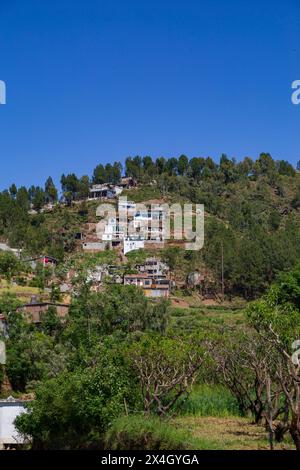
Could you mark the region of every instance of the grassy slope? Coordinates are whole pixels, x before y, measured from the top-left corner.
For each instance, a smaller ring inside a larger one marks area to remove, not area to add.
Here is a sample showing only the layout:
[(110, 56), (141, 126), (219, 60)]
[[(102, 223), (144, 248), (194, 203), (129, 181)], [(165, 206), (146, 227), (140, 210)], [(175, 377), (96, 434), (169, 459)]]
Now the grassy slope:
[[(205, 417), (185, 416), (173, 419), (172, 424), (182, 431), (188, 431), (199, 444), (199, 450), (211, 450), (215, 449), (222, 450), (268, 450), (269, 448), (265, 428), (251, 423), (248, 418), (236, 417)], [(294, 448), (290, 440), (286, 438), (286, 441), (275, 446), (277, 450), (292, 449)]]
[(228, 306), (203, 306), (199, 307), (186, 308), (176, 307), (170, 307), (169, 313), (170, 315), (170, 324), (171, 328), (178, 330), (190, 331), (202, 328), (208, 328), (214, 325), (237, 325), (244, 322), (244, 312), (242, 307)]
[[(267, 433), (264, 427), (252, 424), (251, 417), (240, 417), (237, 402), (229, 391), (218, 385), (211, 386), (203, 384), (195, 387), (192, 393), (179, 412), (178, 416), (172, 419), (171, 424), (182, 432), (188, 432), (199, 450), (268, 450), (269, 446), (267, 438)], [(207, 329), (214, 324), (238, 325), (244, 321), (244, 309), (240, 306), (201, 306), (203, 307), (182, 308), (170, 307), (171, 324), (174, 329), (189, 331), (203, 328)], [(290, 439), (287, 435), (284, 442), (275, 444), (276, 450), (295, 449)]]

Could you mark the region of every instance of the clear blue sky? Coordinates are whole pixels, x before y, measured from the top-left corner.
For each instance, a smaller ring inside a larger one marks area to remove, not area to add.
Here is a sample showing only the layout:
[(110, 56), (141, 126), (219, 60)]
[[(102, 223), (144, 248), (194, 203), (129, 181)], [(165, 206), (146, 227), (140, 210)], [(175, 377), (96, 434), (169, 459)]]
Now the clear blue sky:
[(127, 155), (176, 156), (184, 153), (190, 156), (211, 156), (216, 159), (224, 152), (239, 159), (247, 155), (255, 157), (262, 151), (270, 152), (276, 159), (286, 159), (293, 163), (300, 159), (300, 108), (291, 104), (291, 82), (300, 78), (300, 0), (104, 0), (0, 0), (0, 79), (7, 83), (7, 104), (0, 107), (0, 188), (4, 189), (13, 181), (18, 185), (43, 184), (49, 174), (58, 181), (62, 173), (75, 172), (79, 175), (91, 173), (96, 164), (125, 159)]

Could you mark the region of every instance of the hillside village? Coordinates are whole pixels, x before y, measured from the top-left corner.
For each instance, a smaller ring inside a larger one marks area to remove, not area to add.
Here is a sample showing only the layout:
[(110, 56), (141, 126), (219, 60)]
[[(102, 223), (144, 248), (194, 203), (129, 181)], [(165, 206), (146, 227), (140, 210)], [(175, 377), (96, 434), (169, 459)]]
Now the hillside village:
[[(276, 162), (267, 154), (261, 154), (255, 163), (248, 158), (239, 164), (223, 155), (218, 166), (211, 159), (195, 158), (189, 160), (183, 155), (178, 159), (167, 160), (135, 157), (126, 159), (126, 176), (122, 176), (122, 167), (120, 163), (96, 166), (91, 179), (86, 176), (79, 178), (72, 174), (61, 177), (62, 193), (60, 197), (52, 179), (48, 178), (44, 189), (39, 187), (25, 188), (12, 185), (8, 192), (3, 192), (3, 227), (0, 245), (0, 253), (13, 254), (20, 262), (19, 272), (10, 279), (17, 295), (24, 303), (24, 309), (47, 309), (53, 300), (53, 291), (57, 291), (67, 307), (75, 291), (76, 279), (85, 264), (90, 262), (91, 266), (85, 269), (85, 278), (94, 291), (101, 291), (107, 283), (140, 286), (148, 298), (176, 298), (176, 293), (194, 290), (200, 300), (219, 303), (227, 299), (239, 294), (230, 279), (237, 269), (228, 258), (231, 237), (243, 239), (241, 227), (234, 227), (236, 223), (229, 211), (236, 203), (240, 188), (243, 205), (252, 211), (253, 222), (246, 237), (251, 239), (253, 230), (270, 223), (268, 230), (273, 238), (285, 234), (280, 228), (279, 213), (285, 223), (299, 225), (297, 183), (300, 175), (285, 161)], [(184, 250), (184, 238), (175, 233), (170, 213), (166, 209), (166, 203), (205, 202), (207, 195), (203, 191), (203, 198), (197, 199), (182, 197), (183, 191), (182, 186), (189, 182), (193, 191), (194, 186), (215, 192), (215, 186), (221, 184), (225, 190), (223, 196), (216, 195), (215, 200), (224, 205), (229, 194), (234, 203), (216, 213), (210, 203), (205, 204), (205, 245), (202, 252), (190, 254)], [(30, 247), (31, 240), (11, 243), (19, 229), (17, 224), (12, 233), (10, 229), (16, 222), (7, 220), (5, 204), (8, 197), (13, 204), (27, 211), (28, 223), (38, 227), (41, 221), (46, 224), (47, 236), (52, 236), (42, 252)], [(250, 209), (251, 194), (248, 189), (256, 184), (256, 191), (271, 191), (270, 207), (263, 222), (255, 219), (266, 211), (257, 203)], [(287, 201), (286, 187), (292, 183), (296, 182), (295, 190)], [(50, 247), (59, 244), (63, 247), (63, 252)], [(101, 215), (96, 211), (103, 205), (106, 209)], [(139, 253), (136, 264), (130, 254)], [(236, 230), (235, 235), (227, 229), (229, 224)], [(167, 238), (167, 227), (171, 228), (171, 236)], [(111, 264), (105, 260), (109, 251)], [(0, 289), (6, 288), (3, 280)]]
[[(116, 264), (97, 264), (85, 271), (86, 281), (90, 284), (93, 291), (101, 291), (107, 283), (130, 285), (142, 288), (145, 296), (154, 300), (158, 298), (169, 298), (176, 285), (175, 277), (171, 273), (168, 265), (160, 259), (162, 248), (167, 245), (176, 246), (182, 246), (183, 240), (165, 240), (167, 219), (168, 215), (164, 207), (164, 200), (148, 201), (144, 203), (138, 203), (122, 198), (123, 191), (127, 189), (139, 190), (137, 182), (133, 177), (121, 177), (118, 184), (106, 183), (91, 185), (88, 196), (72, 203), (75, 207), (80, 203), (109, 203), (116, 211), (116, 217), (97, 217), (98, 221), (82, 224), (80, 231), (73, 234), (76, 241), (74, 252), (84, 259), (84, 254), (91, 256), (109, 251), (114, 251)], [(55, 307), (59, 316), (65, 316), (68, 312), (68, 307), (71, 297), (75, 294), (74, 281), (78, 275), (76, 268), (66, 269), (61, 280), (56, 274), (56, 270), (61, 263), (54, 257), (46, 253), (41, 255), (37, 253), (33, 256), (26, 256), (21, 248), (13, 248), (4, 242), (0, 244), (0, 251), (13, 254), (26, 269), (23, 275), (22, 282), (28, 285), (28, 292), (18, 291), (18, 284), (16, 276), (12, 278), (12, 284), (18, 297), (26, 301), (17, 310), (24, 313), (35, 323), (41, 322), (41, 315), (51, 307)], [(28, 213), (32, 216), (42, 213), (50, 213), (70, 204), (64, 198), (54, 203), (48, 202), (37, 211), (32, 203)], [(38, 294), (30, 292), (30, 287), (35, 273), (42, 270), (47, 273), (47, 280), (44, 291), (40, 289)], [(203, 275), (198, 272), (189, 272), (185, 280), (179, 279), (178, 284), (182, 287), (186, 286), (193, 287), (200, 286), (204, 279)], [(143, 263), (131, 264), (128, 271), (126, 254), (136, 250), (144, 250), (148, 254)], [(50, 285), (55, 286), (59, 292), (59, 298), (64, 299), (64, 303), (54, 302), (51, 298)], [(5, 321), (3, 316), (1, 322)]]

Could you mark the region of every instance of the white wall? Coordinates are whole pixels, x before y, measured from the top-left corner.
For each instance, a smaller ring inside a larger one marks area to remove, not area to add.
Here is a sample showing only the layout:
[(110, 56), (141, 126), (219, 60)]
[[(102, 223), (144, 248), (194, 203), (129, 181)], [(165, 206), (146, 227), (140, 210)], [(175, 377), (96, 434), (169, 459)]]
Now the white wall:
[(0, 446), (4, 444), (22, 443), (23, 441), (22, 437), (18, 434), (16, 429), (13, 423), (16, 417), (25, 411), (24, 406), (19, 403), (5, 403), (1, 402), (0, 405)]
[(139, 249), (144, 248), (144, 240), (135, 240), (137, 241), (131, 240), (124, 240), (124, 253), (126, 256), (126, 253), (130, 252), (130, 251)]

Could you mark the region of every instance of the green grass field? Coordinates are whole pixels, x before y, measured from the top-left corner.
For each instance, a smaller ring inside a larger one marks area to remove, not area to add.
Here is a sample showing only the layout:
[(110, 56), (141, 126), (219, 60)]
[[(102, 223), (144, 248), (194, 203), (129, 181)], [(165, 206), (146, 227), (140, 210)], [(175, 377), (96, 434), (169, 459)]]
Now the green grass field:
[(245, 316), (244, 309), (240, 307), (212, 306), (204, 306), (202, 307), (192, 307), (187, 308), (175, 307), (170, 307), (169, 311), (170, 319), (170, 327), (175, 330), (188, 331), (193, 331), (198, 329), (209, 328), (213, 326), (222, 325), (226, 324), (232, 326), (242, 324), (244, 321)]

